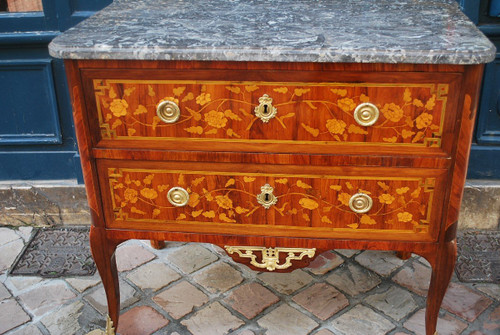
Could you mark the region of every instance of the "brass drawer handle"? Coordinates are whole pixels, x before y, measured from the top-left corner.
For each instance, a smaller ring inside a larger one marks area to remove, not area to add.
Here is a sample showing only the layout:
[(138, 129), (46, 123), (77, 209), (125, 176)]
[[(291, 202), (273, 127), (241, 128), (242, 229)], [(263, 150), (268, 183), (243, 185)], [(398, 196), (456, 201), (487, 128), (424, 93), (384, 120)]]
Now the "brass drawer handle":
[(174, 206), (178, 207), (182, 207), (188, 204), (189, 200), (189, 194), (184, 188), (180, 187), (172, 187), (167, 194), (167, 198), (170, 203)]
[(362, 193), (357, 193), (352, 196), (349, 201), (349, 206), (350, 208), (353, 212), (362, 214), (367, 212), (372, 208), (373, 202), (370, 196), (366, 194)]
[(180, 110), (178, 106), (175, 102), (167, 100), (159, 103), (157, 107), (157, 114), (158, 116), (163, 122), (168, 123), (174, 123), (179, 119), (180, 115)]
[(357, 123), (362, 126), (370, 126), (374, 124), (378, 120), (379, 116), (379, 109), (374, 105), (370, 103), (362, 103), (357, 106), (354, 112), (354, 118)]
[(272, 206), (276, 204), (278, 199), (273, 194), (274, 189), (269, 184), (265, 184), (265, 185), (261, 187), (261, 193), (256, 196), (257, 198), (257, 202), (262, 205), (265, 209), (269, 209)]
[(259, 105), (255, 108), (254, 112), (256, 116), (262, 120), (262, 122), (266, 123), (271, 119), (275, 117), (277, 113), (277, 110), (272, 104), (273, 99), (266, 94), (263, 95), (263, 96), (258, 99), (259, 103)]

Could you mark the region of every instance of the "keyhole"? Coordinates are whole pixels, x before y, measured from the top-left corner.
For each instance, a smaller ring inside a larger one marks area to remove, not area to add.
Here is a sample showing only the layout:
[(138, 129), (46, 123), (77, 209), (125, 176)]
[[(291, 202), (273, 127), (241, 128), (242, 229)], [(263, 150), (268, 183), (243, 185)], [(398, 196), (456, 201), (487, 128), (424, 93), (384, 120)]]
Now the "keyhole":
[(267, 192), (265, 195), (265, 201), (268, 202), (270, 197), (269, 198), (269, 194)]
[(263, 114), (268, 114), (268, 107), (266, 103), (264, 106), (263, 104), (263, 110), (264, 108)]

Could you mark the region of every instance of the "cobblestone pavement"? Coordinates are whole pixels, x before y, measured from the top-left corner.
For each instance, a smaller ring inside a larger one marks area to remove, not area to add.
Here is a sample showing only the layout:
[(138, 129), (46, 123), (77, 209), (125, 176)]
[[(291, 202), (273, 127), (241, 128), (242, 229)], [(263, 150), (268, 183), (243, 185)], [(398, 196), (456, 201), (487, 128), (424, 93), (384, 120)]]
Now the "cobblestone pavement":
[[(151, 249), (148, 241), (129, 241), (119, 247), (116, 255), (120, 272), (122, 311), (118, 332), (123, 335), (175, 334), (212, 335), (232, 334), (237, 335), (332, 335), (424, 334), (425, 297), (431, 271), (425, 260), (415, 256), (406, 261), (401, 261), (391, 252), (344, 250), (329, 251), (321, 255), (307, 268), (284, 274), (254, 272), (234, 262), (221, 250), (211, 245), (168, 243), (164, 250)], [(16, 229), (0, 228), (0, 334), (17, 335), (54, 335), (85, 334), (105, 326), (106, 303), (103, 289), (98, 276), (52, 279), (33, 277), (7, 276), (7, 271), (31, 235), (31, 228), (23, 227)], [(481, 283), (471, 284), (461, 283), (454, 277), (444, 300), (438, 325), (439, 334), (500, 335), (500, 285)]]

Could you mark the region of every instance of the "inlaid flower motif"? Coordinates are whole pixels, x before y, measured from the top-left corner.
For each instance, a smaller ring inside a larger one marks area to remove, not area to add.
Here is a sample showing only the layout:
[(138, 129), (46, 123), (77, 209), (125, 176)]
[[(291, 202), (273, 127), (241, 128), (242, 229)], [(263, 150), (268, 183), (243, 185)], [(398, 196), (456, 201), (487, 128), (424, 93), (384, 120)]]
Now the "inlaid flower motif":
[(422, 113), (416, 118), (415, 123), (416, 121), (416, 126), (418, 129), (422, 129), (427, 127), (432, 123), (433, 117), (431, 114), (427, 113)]
[(133, 189), (127, 188), (124, 192), (124, 196), (125, 200), (129, 201), (131, 203), (136, 203), (138, 199), (138, 193), (137, 191)]
[(348, 98), (345, 98), (337, 100), (337, 104), (341, 110), (342, 109), (345, 112), (349, 112), (355, 109), (356, 108), (356, 104), (352, 99)]
[(381, 194), (378, 198), (379, 198), (380, 203), (385, 204), (392, 204), (395, 199), (395, 197), (390, 194), (386, 193), (385, 194)]
[(229, 209), (233, 208), (233, 204), (231, 199), (226, 195), (222, 196), (220, 195), (215, 197), (216, 201), (220, 208)]
[(326, 127), (330, 133), (335, 134), (343, 134), (345, 130), (346, 126), (346, 124), (343, 120), (333, 119), (329, 119), (328, 121), (327, 119)]
[(411, 213), (407, 212), (397, 213), (398, 220), (401, 222), (408, 222), (412, 220), (413, 218)]
[(153, 199), (157, 198), (158, 194), (154, 189), (148, 188), (144, 188), (140, 190), (140, 194), (146, 198), (149, 199)]
[(160, 102), (166, 101), (170, 101), (175, 103), (175, 104), (179, 105), (179, 99), (178, 99), (174, 97), (166, 97), (162, 99), (161, 98)]
[(122, 99), (115, 99), (111, 102), (110, 107), (109, 107), (114, 116), (118, 117), (125, 116), (127, 113), (128, 104), (126, 100)]
[(394, 103), (390, 103), (384, 105), (381, 111), (385, 118), (393, 122), (396, 122), (400, 121), (404, 114), (404, 112), (402, 108), (398, 105)]
[(349, 201), (351, 197), (351, 195), (347, 193), (341, 193), (338, 195), (338, 199), (343, 205), (347, 206), (349, 205)]
[(311, 199), (307, 198), (302, 198), (299, 200), (299, 204), (304, 208), (308, 209), (313, 210), (319, 207), (319, 204), (315, 201)]
[(211, 101), (211, 98), (209, 93), (201, 93), (200, 95), (196, 97), (196, 103), (202, 106)]
[(215, 128), (222, 128), (226, 126), (227, 122), (228, 121), (223, 112), (214, 110), (210, 111), (204, 115), (204, 119), (207, 124)]

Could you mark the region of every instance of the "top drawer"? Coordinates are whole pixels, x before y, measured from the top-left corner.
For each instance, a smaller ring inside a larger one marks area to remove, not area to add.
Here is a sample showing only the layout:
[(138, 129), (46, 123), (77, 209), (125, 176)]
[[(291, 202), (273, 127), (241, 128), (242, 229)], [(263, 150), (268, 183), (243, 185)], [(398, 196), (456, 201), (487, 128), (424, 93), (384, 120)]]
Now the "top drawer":
[[(429, 81), (393, 83), (280, 82), (187, 80), (143, 80), (92, 78), (87, 88), (92, 90), (95, 108), (90, 114), (96, 128), (100, 129), (97, 140), (99, 147), (110, 147), (178, 149), (181, 144), (183, 150), (202, 150), (328, 153), (351, 153), (355, 151), (417, 153), (446, 153), (453, 140), (454, 110), (453, 91), (458, 89), (449, 78), (439, 83), (429, 77)], [(163, 105), (163, 109), (158, 113), (158, 105)]]

